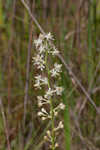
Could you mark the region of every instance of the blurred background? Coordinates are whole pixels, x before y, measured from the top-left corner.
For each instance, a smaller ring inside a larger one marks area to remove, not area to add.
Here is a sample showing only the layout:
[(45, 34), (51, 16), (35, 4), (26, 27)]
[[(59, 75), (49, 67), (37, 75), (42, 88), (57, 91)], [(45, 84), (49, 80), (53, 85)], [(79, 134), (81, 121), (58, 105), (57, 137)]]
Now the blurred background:
[[(38, 93), (33, 86), (35, 70), (32, 63), (32, 57), (35, 51), (33, 44), (33, 40), (37, 38), (40, 33), (40, 31), (30, 16), (27, 10), (23, 4), (23, 0), (0, 0), (0, 150), (48, 150), (48, 144), (43, 142), (43, 137), (49, 126), (49, 122), (42, 123), (40, 119), (36, 116), (38, 110), (36, 97)], [(25, 3), (46, 33), (51, 32), (55, 38), (55, 45), (60, 51), (65, 61), (86, 90), (89, 96), (96, 105), (97, 109), (100, 110), (100, 0), (26, 0)], [(58, 139), (60, 147), (57, 150), (100, 150), (100, 116), (93, 105), (92, 106), (81, 87), (77, 83), (72, 75), (63, 67), (63, 72), (61, 75), (61, 82), (65, 89), (62, 98), (66, 106), (66, 111), (58, 117), (64, 119), (65, 129), (61, 133)]]

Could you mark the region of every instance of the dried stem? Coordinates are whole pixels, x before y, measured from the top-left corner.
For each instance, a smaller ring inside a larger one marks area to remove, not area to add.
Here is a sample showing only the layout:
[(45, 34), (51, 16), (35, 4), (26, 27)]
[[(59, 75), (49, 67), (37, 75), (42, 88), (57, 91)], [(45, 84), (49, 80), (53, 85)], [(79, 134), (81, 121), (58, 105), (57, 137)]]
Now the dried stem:
[(28, 100), (28, 96), (29, 82), (29, 77), (30, 63), (31, 50), (32, 46), (32, 29), (33, 31), (32, 26), (32, 20), (30, 23), (30, 28), (29, 37), (29, 41), (27, 55), (27, 59), (26, 72), (26, 77), (25, 90), (24, 104), (24, 129), (25, 127), (26, 113), (27, 102)]
[(9, 139), (9, 133), (6, 119), (4, 111), (4, 108), (1, 97), (0, 98), (0, 107), (1, 111), (4, 124), (5, 131), (7, 142), (7, 147), (8, 145), (7, 149), (10, 150), (11, 150), (11, 147)]
[(11, 73), (13, 72), (11, 72), (12, 66), (12, 54), (13, 50), (12, 52), (12, 47), (14, 35), (14, 19), (16, 8), (16, 0), (14, 0), (13, 3), (13, 7), (11, 19), (11, 32), (10, 30), (11, 33), (10, 38), (8, 42), (8, 112), (11, 116), (10, 110), (11, 98), (11, 91), (12, 77)]

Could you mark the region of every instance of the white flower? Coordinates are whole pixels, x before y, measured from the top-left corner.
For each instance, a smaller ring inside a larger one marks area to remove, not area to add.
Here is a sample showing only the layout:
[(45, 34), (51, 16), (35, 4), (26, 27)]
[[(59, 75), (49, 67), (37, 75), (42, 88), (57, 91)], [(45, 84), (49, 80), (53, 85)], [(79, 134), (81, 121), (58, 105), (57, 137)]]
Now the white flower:
[(54, 114), (54, 116), (57, 116), (58, 115), (58, 111), (53, 110)]
[(41, 89), (40, 82), (38, 81), (36, 81), (34, 85), (34, 87), (39, 88), (37, 89)]
[(61, 95), (64, 89), (65, 88), (61, 87), (55, 86), (55, 91), (57, 95)]
[(50, 130), (46, 130), (48, 131), (46, 132), (49, 137), (51, 138), (51, 134)]
[(47, 111), (43, 108), (41, 110), (44, 114), (48, 115)]
[(37, 68), (41, 70), (42, 72), (43, 70), (45, 67), (46, 66), (41, 63), (40, 66), (39, 64)]
[(40, 45), (40, 48), (39, 46), (38, 50), (40, 54), (45, 52), (46, 50), (46, 46), (44, 45)]
[(59, 52), (54, 46), (52, 53), (52, 55), (56, 55), (60, 53)]
[(48, 141), (48, 137), (46, 136), (44, 136), (44, 140), (47, 141)]
[(38, 116), (42, 116), (45, 115), (41, 112), (38, 112), (37, 114)]
[(64, 129), (64, 126), (62, 122), (63, 121), (60, 121), (58, 127), (62, 129), (63, 127)]
[(37, 49), (42, 43), (42, 39), (38, 38), (37, 40), (34, 40), (34, 43)]
[(60, 129), (63, 129), (64, 127), (64, 126), (61, 120), (58, 125), (54, 130), (57, 131)]
[(40, 33), (39, 38), (40, 39), (43, 41), (45, 37), (45, 35)]
[(56, 63), (55, 62), (54, 67), (50, 72), (52, 77), (55, 77), (59, 75), (59, 74), (62, 70), (61, 71), (62, 64), (58, 64)]
[(45, 104), (49, 104), (51, 102), (49, 100), (44, 98), (41, 96), (37, 96), (38, 102), (38, 106), (40, 107)]
[(60, 109), (64, 110), (65, 109), (65, 105), (62, 103), (60, 103), (59, 106)]
[(47, 117), (41, 117), (41, 118), (43, 121), (47, 119)]
[(43, 108), (42, 108), (40, 112), (37, 113), (37, 115), (41, 117), (42, 120), (47, 120), (45, 119), (51, 118), (48, 112)]
[(34, 56), (36, 57), (32, 57), (32, 62), (35, 64), (33, 65), (38, 65), (41, 59), (43, 60), (41, 56), (39, 55)]
[(45, 98), (49, 99), (53, 96), (54, 90), (53, 91), (50, 87), (44, 96)]
[(35, 79), (41, 81), (42, 80), (42, 76), (40, 75), (38, 75), (34, 77)]
[(35, 82), (34, 87), (41, 89), (41, 81), (42, 77), (43, 76), (39, 75), (34, 78), (36, 79)]
[(49, 31), (49, 33), (45, 35), (45, 38), (49, 41), (50, 40), (54, 40), (52, 35)]
[(56, 129), (55, 127), (55, 131), (59, 130), (60, 129), (64, 128), (64, 126), (62, 122), (63, 121), (60, 121), (57, 127)]
[(57, 72), (61, 72), (61, 70), (62, 64), (59, 64), (55, 63), (54, 65), (55, 69)]
[(37, 99), (41, 101), (43, 100), (43, 97), (41, 96), (37, 96)]
[(59, 147), (59, 145), (56, 141), (55, 146), (55, 148)]
[(41, 96), (37, 96), (38, 101), (38, 105), (40, 108), (43, 104), (43, 103), (42, 100), (43, 102), (43, 97)]
[(34, 87), (36, 87), (40, 89), (41, 89), (41, 85), (47, 85), (48, 83), (48, 79), (45, 77), (43, 77), (40, 75), (36, 76), (35, 77), (36, 80), (35, 81)]
[(43, 85), (48, 85), (48, 79), (49, 78), (45, 77), (41, 79)]
[(52, 140), (52, 135), (50, 134), (52, 134), (50, 130), (47, 130), (46, 134), (48, 135), (44, 136), (44, 139), (47, 141), (51, 142)]
[(61, 103), (56, 107), (54, 109), (54, 115), (55, 113), (56, 112), (60, 110), (60, 109), (63, 110), (65, 109), (65, 105), (62, 103)]
[(50, 71), (52, 77), (57, 77), (55, 76), (60, 75), (55, 71), (57, 70), (53, 69)]
[(32, 58), (35, 66), (36, 64), (37, 66), (37, 68), (41, 70), (42, 72), (45, 67), (45, 65), (44, 56), (42, 55), (38, 55), (40, 54), (36, 55), (36, 56)]

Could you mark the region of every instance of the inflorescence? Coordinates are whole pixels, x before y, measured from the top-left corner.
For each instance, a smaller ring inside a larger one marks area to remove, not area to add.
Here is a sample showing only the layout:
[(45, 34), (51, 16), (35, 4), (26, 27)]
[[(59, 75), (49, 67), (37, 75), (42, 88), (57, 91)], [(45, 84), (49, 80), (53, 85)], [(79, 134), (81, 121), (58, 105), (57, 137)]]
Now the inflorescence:
[[(58, 134), (58, 130), (63, 128), (63, 122), (61, 121), (59, 122), (57, 127), (55, 127), (55, 118), (57, 117), (60, 110), (64, 110), (65, 109), (65, 105), (61, 102), (57, 105), (55, 107), (55, 99), (59, 99), (61, 96), (64, 89), (64, 88), (58, 85), (57, 80), (60, 79), (60, 74), (62, 71), (62, 64), (58, 64), (57, 62), (53, 63), (55, 62), (52, 63), (52, 57), (53, 57), (60, 53), (59, 52), (55, 46), (52, 43), (54, 39), (51, 33), (47, 33), (49, 34), (40, 34), (38, 39), (36, 40), (34, 40), (35, 50), (36, 48), (36, 54), (32, 59), (34, 65), (38, 70), (39, 74), (36, 76), (35, 77), (35, 81), (34, 86), (35, 88), (43, 91), (44, 88), (44, 94), (42, 95), (37, 96), (38, 104), (38, 108), (39, 106), (40, 110), (37, 114), (42, 120), (46, 120), (47, 119), (51, 120), (51, 126), (50, 131), (49, 129), (44, 137), (44, 139), (50, 143), (50, 148), (53, 150), (55, 150), (56, 147), (58, 147), (58, 143), (56, 141), (56, 135)], [(48, 106), (50, 106), (49, 107), (45, 107)], [(50, 109), (48, 110), (47, 108), (48, 108)]]

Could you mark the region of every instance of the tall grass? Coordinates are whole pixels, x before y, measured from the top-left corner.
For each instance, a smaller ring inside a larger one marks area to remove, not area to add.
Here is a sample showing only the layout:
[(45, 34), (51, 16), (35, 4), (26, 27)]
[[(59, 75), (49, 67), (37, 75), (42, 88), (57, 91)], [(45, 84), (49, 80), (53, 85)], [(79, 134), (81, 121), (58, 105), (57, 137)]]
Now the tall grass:
[(89, 85), (91, 80), (92, 79), (93, 71), (93, 64), (94, 66), (93, 61), (93, 57), (92, 53), (93, 55), (92, 48), (92, 5), (90, 1), (89, 3), (88, 16), (88, 81)]
[(65, 89), (63, 94), (63, 98), (62, 96), (65, 106), (66, 104), (66, 108), (64, 112), (64, 127), (65, 131), (64, 129), (65, 139), (65, 150), (71, 150), (71, 137), (70, 126), (70, 122), (69, 107), (69, 102), (68, 91), (69, 93), (67, 84), (69, 81), (68, 76), (66, 80), (66, 78), (63, 72), (62, 75), (62, 83)]

